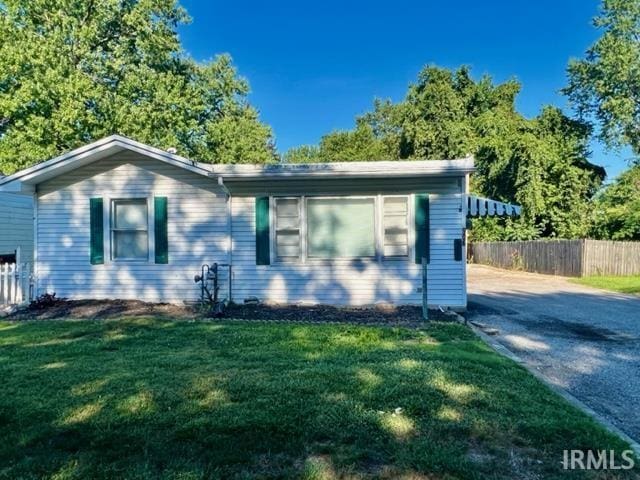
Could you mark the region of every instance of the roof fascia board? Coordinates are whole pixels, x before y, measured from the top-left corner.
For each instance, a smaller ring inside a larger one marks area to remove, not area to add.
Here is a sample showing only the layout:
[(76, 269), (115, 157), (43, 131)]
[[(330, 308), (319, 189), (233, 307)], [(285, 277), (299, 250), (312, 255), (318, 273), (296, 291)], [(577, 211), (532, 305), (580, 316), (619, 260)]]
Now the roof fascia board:
[(327, 172), (319, 174), (282, 173), (277, 175), (261, 174), (227, 175), (223, 174), (218, 174), (227, 182), (244, 181), (248, 182), (265, 180), (282, 181), (297, 179), (313, 179), (332, 178), (336, 179), (375, 178), (410, 178), (423, 177), (444, 176), (453, 177), (464, 176), (468, 172), (457, 170), (451, 170), (447, 171), (438, 171), (414, 173), (397, 173), (393, 172), (389, 173), (351, 173)]
[(117, 143), (122, 143), (122, 147), (149, 157), (174, 165), (174, 166), (186, 169), (198, 174), (206, 176), (212, 176), (212, 172), (196, 162), (194, 162), (178, 155), (174, 155), (144, 144), (126, 139), (126, 143), (121, 140)]
[(212, 165), (212, 172), (232, 181), (236, 179), (250, 180), (288, 178), (309, 178), (322, 177), (345, 178), (398, 177), (433, 176), (444, 175), (456, 176), (471, 173), (475, 171), (473, 158), (464, 158), (466, 159), (431, 161), (412, 161), (399, 163), (393, 162), (363, 162), (327, 164), (290, 165), (270, 166), (245, 165), (227, 166)]
[(40, 176), (47, 174), (47, 178), (55, 177), (55, 171), (68, 167), (72, 164), (99, 154), (111, 149), (118, 148), (133, 151), (178, 167), (186, 169), (200, 175), (210, 176), (210, 171), (181, 156), (171, 154), (163, 151), (118, 135), (114, 135), (97, 141), (29, 168), (22, 170), (0, 180), (0, 186), (19, 180), (21, 183), (36, 180)]
[(35, 171), (20, 176), (19, 180), (24, 183), (28, 183), (32, 180), (36, 179), (41, 176), (45, 175), (49, 178), (56, 177), (55, 172), (64, 169), (74, 163), (82, 163), (79, 166), (86, 164), (81, 162), (84, 160), (113, 148), (115, 144), (112, 143), (104, 145), (98, 147), (64, 159), (61, 159)]
[(474, 168), (441, 168), (437, 169), (408, 171), (384, 171), (356, 172), (334, 171), (304, 172), (258, 172), (226, 173), (218, 172), (218, 175), (231, 182), (236, 181), (257, 181), (265, 179), (277, 180), (298, 179), (329, 178), (407, 178), (441, 176), (463, 176), (474, 171)]
[(51, 159), (24, 169), (13, 174), (0, 179), (0, 185), (14, 181), (18, 179), (31, 178), (37, 173), (45, 169), (49, 168), (77, 157), (81, 157), (88, 153), (90, 153), (99, 149), (108, 143), (113, 142), (114, 138), (113, 135), (81, 147)]
[(73, 162), (79, 162), (80, 166), (89, 163), (92, 156), (108, 156), (107, 150), (129, 150), (164, 162), (200, 175), (211, 177), (222, 177), (229, 181), (277, 180), (315, 178), (368, 178), (387, 177), (402, 178), (407, 177), (456, 176), (468, 174), (475, 170), (473, 157), (451, 160), (360, 162), (341, 162), (322, 164), (245, 165), (218, 165), (202, 164), (119, 135), (112, 135), (67, 153), (0, 179), (0, 187), (17, 181), (26, 185), (35, 184), (73, 169)]

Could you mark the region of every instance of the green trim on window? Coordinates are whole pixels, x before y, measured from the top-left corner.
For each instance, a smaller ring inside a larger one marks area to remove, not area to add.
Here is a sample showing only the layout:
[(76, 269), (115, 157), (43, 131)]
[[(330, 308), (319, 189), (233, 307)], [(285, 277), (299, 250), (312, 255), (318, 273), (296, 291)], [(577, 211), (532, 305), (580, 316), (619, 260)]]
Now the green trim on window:
[(167, 197), (154, 197), (154, 228), (155, 250), (155, 264), (169, 264), (168, 239), (168, 206)]
[(269, 197), (255, 197), (255, 214), (256, 236), (256, 242), (255, 246), (256, 250), (256, 265), (270, 265), (270, 232), (269, 227), (270, 223), (269, 214)]
[(429, 194), (415, 194), (415, 263), (420, 264), (422, 263), (422, 258), (426, 257), (428, 264), (430, 261), (430, 239), (429, 216)]
[(98, 264), (104, 264), (104, 246), (103, 199), (101, 198), (90, 198), (90, 263), (95, 265)]

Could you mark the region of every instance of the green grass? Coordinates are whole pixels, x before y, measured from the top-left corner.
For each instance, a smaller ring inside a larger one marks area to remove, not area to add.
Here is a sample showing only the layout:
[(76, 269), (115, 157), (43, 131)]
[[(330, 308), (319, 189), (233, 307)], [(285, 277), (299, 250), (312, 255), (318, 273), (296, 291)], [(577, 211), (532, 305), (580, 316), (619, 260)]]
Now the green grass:
[(105, 478), (305, 478), (312, 479), (355, 478), (503, 479), (514, 478), (634, 478), (630, 472), (565, 474), (560, 467), (563, 448), (624, 450), (628, 446), (555, 395), (517, 364), (493, 352), (464, 326), (440, 323), (423, 330), (345, 326), (248, 323), (177, 322), (154, 319), (123, 319), (115, 321), (64, 321), (0, 323), (0, 478)]
[(607, 290), (630, 294), (636, 294), (640, 295), (640, 275), (636, 275), (634, 276), (591, 276), (571, 279), (571, 281), (575, 283), (594, 287)]

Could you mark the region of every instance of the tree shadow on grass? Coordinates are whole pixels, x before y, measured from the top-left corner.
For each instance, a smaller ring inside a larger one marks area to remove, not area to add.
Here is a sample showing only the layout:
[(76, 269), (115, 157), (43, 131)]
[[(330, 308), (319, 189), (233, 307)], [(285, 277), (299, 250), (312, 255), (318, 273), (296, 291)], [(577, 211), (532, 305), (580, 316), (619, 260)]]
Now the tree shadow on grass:
[(521, 368), (496, 355), (460, 325), (441, 325), (425, 331), (383, 328), (194, 323), (141, 319), (119, 321), (30, 323), (5, 332), (14, 338), (0, 367), (6, 385), (0, 396), (1, 477), (30, 476), (68, 478), (174, 478), (266, 478), (421, 477), (428, 478), (512, 478), (515, 468), (537, 474), (551, 468), (548, 457), (561, 460), (560, 443), (571, 440), (582, 448), (618, 444), (549, 392)]

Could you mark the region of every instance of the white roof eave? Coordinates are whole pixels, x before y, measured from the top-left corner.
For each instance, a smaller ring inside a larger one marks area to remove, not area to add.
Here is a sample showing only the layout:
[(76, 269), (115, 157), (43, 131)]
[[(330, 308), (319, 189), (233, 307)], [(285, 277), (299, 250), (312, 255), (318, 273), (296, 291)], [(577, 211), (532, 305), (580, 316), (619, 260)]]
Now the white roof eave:
[(67, 172), (122, 151), (129, 150), (191, 171), (200, 175), (211, 176), (210, 170), (202, 165), (182, 157), (135, 141), (119, 135), (112, 135), (54, 158), (22, 170), (6, 177), (0, 178), (0, 190), (15, 190), (17, 186), (9, 187), (10, 184), (20, 183), (24, 185), (34, 185), (63, 174)]
[(474, 172), (474, 162), (472, 158), (451, 160), (385, 161), (361, 162), (344, 162), (317, 164), (295, 164), (257, 165), (212, 165), (212, 172), (222, 177), (227, 181), (247, 181), (269, 179), (318, 178), (326, 177), (337, 178), (364, 178), (381, 177), (406, 178), (410, 177), (446, 175), (457, 176)]
[(379, 161), (363, 162), (341, 162), (314, 164), (270, 164), (266, 165), (244, 164), (204, 164), (144, 144), (119, 135), (112, 135), (49, 160), (25, 169), (6, 177), (0, 178), (0, 191), (13, 191), (32, 192), (35, 185), (101, 159), (122, 151), (129, 150), (208, 177), (220, 177), (229, 182), (239, 181), (280, 180), (307, 178), (404, 178), (428, 176), (459, 176), (474, 172), (474, 161), (472, 157), (450, 160)]

